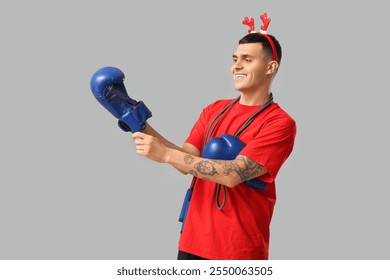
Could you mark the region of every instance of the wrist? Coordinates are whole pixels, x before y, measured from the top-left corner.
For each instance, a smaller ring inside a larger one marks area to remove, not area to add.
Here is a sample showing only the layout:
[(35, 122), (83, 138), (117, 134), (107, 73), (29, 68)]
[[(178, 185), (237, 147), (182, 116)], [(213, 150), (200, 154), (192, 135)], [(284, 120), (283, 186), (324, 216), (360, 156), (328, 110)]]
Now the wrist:
[(172, 159), (174, 155), (173, 155), (175, 150), (171, 148), (167, 147), (165, 147), (166, 150), (164, 159), (164, 163), (172, 164)]

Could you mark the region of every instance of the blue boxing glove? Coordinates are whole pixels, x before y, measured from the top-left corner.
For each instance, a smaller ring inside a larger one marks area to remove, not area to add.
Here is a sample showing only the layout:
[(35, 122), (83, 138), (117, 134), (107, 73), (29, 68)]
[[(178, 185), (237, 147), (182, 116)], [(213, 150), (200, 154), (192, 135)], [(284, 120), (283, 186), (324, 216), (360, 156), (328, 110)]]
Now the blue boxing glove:
[(113, 116), (117, 118), (119, 127), (124, 131), (128, 132), (128, 131), (132, 132), (143, 131), (146, 127), (146, 120), (152, 116), (151, 112), (142, 101), (137, 101), (130, 98), (127, 93), (124, 83), (125, 76), (123, 72), (117, 68), (113, 67), (103, 67), (94, 73), (91, 79), (90, 84), (91, 90), (96, 98)]
[[(206, 144), (203, 150), (202, 155), (203, 158), (213, 159), (220, 160), (234, 160), (242, 149), (245, 147), (245, 144), (236, 137), (229, 134), (224, 134), (219, 137), (211, 138)], [(253, 178), (253, 179), (246, 181), (246, 185), (256, 190), (262, 190), (266, 188), (267, 183), (262, 181), (257, 178)]]

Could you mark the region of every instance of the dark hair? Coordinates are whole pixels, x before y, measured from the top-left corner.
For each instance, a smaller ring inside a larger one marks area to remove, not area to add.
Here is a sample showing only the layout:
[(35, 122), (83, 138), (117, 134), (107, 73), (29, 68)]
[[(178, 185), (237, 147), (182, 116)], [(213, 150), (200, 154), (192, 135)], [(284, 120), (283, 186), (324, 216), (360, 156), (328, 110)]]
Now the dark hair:
[[(267, 56), (271, 58), (273, 57), (272, 50), (272, 48), (267, 38), (260, 33), (250, 33), (245, 36), (239, 40), (239, 44), (256, 43), (261, 43), (262, 46)], [(269, 37), (273, 40), (276, 50), (278, 58), (278, 62), (280, 66), (280, 64), (282, 56), (282, 50), (279, 41), (272, 35), (268, 34)]]

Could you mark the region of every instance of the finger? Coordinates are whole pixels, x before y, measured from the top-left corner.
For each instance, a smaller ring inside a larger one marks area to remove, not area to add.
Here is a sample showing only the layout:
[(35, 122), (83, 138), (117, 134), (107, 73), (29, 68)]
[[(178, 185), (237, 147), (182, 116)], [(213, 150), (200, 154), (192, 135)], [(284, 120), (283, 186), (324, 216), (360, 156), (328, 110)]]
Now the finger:
[(132, 137), (134, 141), (134, 142), (137, 146), (137, 144), (141, 144), (144, 142), (141, 140), (144, 140), (144, 135), (141, 134), (143, 133), (137, 132), (133, 134)]
[(134, 138), (133, 138), (135, 145), (138, 146), (143, 145), (143, 139), (142, 139), (138, 137)]
[(144, 150), (142, 145), (136, 145), (135, 148), (137, 154), (139, 154), (143, 152)]
[(139, 155), (146, 156), (148, 154), (147, 149), (145, 149), (142, 147), (136, 149), (136, 153)]
[(139, 138), (143, 139), (145, 136), (145, 134), (141, 132), (136, 132), (132, 134), (132, 138), (134, 139)]

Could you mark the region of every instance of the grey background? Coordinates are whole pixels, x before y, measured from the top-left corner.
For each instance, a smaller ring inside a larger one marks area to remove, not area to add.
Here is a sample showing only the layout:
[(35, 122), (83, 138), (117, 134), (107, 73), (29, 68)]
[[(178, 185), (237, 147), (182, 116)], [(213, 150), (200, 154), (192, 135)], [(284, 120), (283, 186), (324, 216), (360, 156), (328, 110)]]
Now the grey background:
[(203, 107), (216, 99), (235, 97), (230, 75), (231, 57), (239, 39), (246, 34), (246, 27), (240, 24), (244, 16), (254, 17), (259, 28), (258, 16), (265, 11), (271, 16), (270, 32), (279, 39), (284, 49), (282, 65), (273, 86), (276, 101), (296, 119), (298, 127), (295, 149), (277, 177), (278, 198), (272, 223), (270, 259), (388, 259), (390, 255), (388, 214), (389, 210), (388, 158), (389, 154), (387, 65), (389, 61), (385, 1), (279, 1), (100, 1), (2, 1), (0, 5), (0, 32), (1, 36), (0, 67), (1, 86), (0, 119), (1, 130), (0, 223), (0, 259), (175, 259), (180, 226), (177, 220), (184, 194), (191, 177), (183, 176), (169, 166), (155, 163), (136, 155), (131, 137), (117, 128), (116, 121), (93, 97), (89, 88), (90, 77), (99, 68), (109, 65), (122, 69), (126, 75), (126, 87), (133, 98), (144, 101), (154, 113), (150, 123), (166, 137), (177, 144), (182, 144)]

